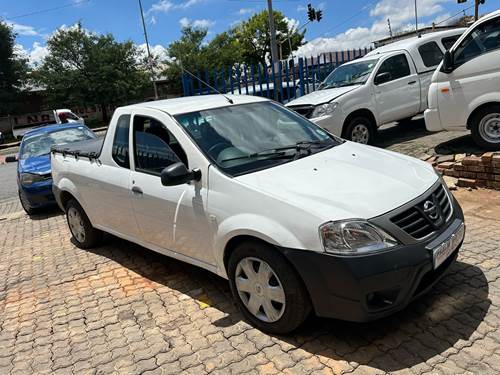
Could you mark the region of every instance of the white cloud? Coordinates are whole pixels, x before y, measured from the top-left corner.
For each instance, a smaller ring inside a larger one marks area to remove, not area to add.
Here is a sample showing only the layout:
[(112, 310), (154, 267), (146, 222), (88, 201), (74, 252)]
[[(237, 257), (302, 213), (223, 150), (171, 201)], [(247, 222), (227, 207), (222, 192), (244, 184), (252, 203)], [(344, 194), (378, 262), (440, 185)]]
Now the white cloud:
[[(303, 56), (317, 55), (323, 52), (327, 52), (338, 51), (348, 49), (369, 47), (373, 41), (390, 36), (389, 35), (387, 23), (387, 19), (390, 19), (393, 32), (414, 29), (414, 1), (389, 0), (381, 0), (368, 12), (372, 20), (371, 26), (350, 28), (346, 31), (331, 37), (319, 37), (312, 40), (303, 46), (299, 48), (297, 54)], [(419, 0), (418, 5), (419, 27), (430, 24), (432, 21), (441, 20), (446, 18), (442, 4), (451, 0)]]
[[(164, 46), (157, 44), (159, 45), (151, 45), (149, 46), (151, 54), (154, 57), (158, 57), (160, 61), (163, 61), (167, 59), (167, 57), (166, 50)], [(146, 43), (142, 43), (144, 44), (137, 45), (138, 51), (139, 49), (140, 58), (142, 59), (147, 56), (147, 54)]]
[(207, 19), (198, 19), (191, 21), (186, 17), (184, 17), (179, 20), (179, 22), (182, 28), (186, 27), (191, 26), (195, 28), (205, 28), (207, 29), (215, 25), (215, 21), (214, 21)]
[(12, 29), (16, 34), (24, 36), (38, 36), (39, 34), (34, 28), (34, 27), (26, 25), (15, 23), (17, 22), (9, 21), (7, 19), (6, 23), (13, 28)]
[(27, 58), (31, 66), (35, 66), (41, 64), (43, 60), (48, 54), (48, 49), (44, 44), (43, 46), (38, 42), (34, 42), (31, 48), (27, 49), (23, 46), (19, 44), (16, 45), (15, 48), (16, 53)]
[(152, 5), (150, 9), (146, 12), (147, 14), (154, 13), (168, 13), (173, 10), (179, 10), (179, 9), (183, 10), (191, 7), (203, 1), (204, 0), (191, 0), (183, 1), (179, 3), (175, 3), (169, 0), (161, 0)]
[(253, 8), (242, 8), (238, 10), (237, 14), (240, 15), (245, 15), (250, 14), (255, 12), (255, 9)]

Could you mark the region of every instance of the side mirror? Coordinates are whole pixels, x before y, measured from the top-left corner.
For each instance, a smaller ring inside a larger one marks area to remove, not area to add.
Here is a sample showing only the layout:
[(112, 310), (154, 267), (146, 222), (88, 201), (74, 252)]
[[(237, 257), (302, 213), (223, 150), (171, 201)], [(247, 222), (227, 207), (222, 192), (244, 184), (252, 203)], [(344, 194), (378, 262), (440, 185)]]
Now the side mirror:
[(444, 55), (443, 60), (442, 68), (441, 70), (445, 73), (451, 73), (453, 70), (453, 65), (454, 65), (453, 61), (453, 57), (449, 50), (447, 50)]
[(388, 72), (383, 72), (376, 75), (374, 81), (375, 85), (377, 85), (385, 83), (391, 80), (391, 74)]
[(16, 162), (18, 161), (18, 157), (13, 155), (8, 155), (10, 156), (6, 156), (5, 161), (7, 163)]
[(178, 162), (171, 165), (165, 168), (161, 173), (161, 181), (162, 185), (167, 186), (174, 186), (184, 184), (194, 180), (195, 181), (199, 181), (201, 178), (201, 172), (198, 168), (191, 171), (190, 172), (182, 162)]

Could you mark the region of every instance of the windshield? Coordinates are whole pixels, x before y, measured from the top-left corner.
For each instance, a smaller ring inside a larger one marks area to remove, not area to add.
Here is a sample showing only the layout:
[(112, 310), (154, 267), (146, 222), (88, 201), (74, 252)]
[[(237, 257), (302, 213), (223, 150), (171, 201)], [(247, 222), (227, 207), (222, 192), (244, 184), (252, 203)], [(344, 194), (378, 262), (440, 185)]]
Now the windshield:
[(261, 102), (214, 109), (178, 115), (176, 119), (207, 156), (217, 164), (222, 170), (231, 175), (237, 175), (269, 167), (315, 153), (338, 144), (341, 142), (304, 118), (272, 102)]
[(336, 69), (324, 80), (320, 86), (320, 89), (324, 89), (348, 86), (353, 85), (364, 84), (373, 70), (378, 60), (378, 59), (365, 60), (354, 63), (342, 65)]
[(74, 128), (59, 130), (48, 133), (42, 133), (26, 137), (22, 142), (20, 153), (20, 159), (25, 159), (49, 154), (51, 146), (66, 144), (89, 139), (95, 138), (94, 133), (85, 127), (77, 127), (79, 128)]

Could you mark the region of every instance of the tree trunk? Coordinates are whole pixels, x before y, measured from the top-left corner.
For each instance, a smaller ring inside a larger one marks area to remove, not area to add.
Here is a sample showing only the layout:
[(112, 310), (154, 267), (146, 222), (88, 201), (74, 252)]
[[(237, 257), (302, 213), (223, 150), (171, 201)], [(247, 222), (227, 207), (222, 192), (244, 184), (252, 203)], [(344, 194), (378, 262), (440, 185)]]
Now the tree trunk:
[(107, 112), (107, 108), (106, 104), (101, 104), (101, 108), (102, 114), (103, 122), (107, 125), (109, 121), (108, 113)]

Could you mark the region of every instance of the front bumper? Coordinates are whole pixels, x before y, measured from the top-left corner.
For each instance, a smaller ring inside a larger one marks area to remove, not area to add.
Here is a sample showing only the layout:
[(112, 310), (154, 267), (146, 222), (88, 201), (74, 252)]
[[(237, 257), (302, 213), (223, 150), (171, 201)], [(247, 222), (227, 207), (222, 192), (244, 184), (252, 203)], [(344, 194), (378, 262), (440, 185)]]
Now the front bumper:
[(331, 115), (323, 116), (310, 119), (313, 123), (325, 129), (334, 135), (340, 137), (342, 136), (343, 120), (339, 110), (337, 110)]
[(31, 208), (39, 208), (53, 205), (56, 203), (55, 198), (52, 191), (52, 180), (48, 180), (40, 183), (36, 183), (30, 186), (20, 185), (20, 192), (24, 197), (29, 204)]
[(450, 237), (463, 223), (463, 214), (457, 202), (453, 199), (455, 208), (453, 216), (441, 231), (428, 240), (413, 244), (400, 246), (389, 251), (363, 256), (338, 256), (330, 254), (283, 248), (282, 252), (294, 266), (302, 278), (311, 298), (314, 309), (318, 316), (361, 322), (382, 318), (404, 308), (413, 300), (425, 293), (439, 280), (455, 261), (462, 243), (455, 250), (438, 268), (434, 269), (432, 249)]
[(426, 109), (424, 113), (425, 122), (426, 128), (428, 131), (435, 132), (439, 131), (444, 130), (441, 122), (439, 113), (438, 109)]

